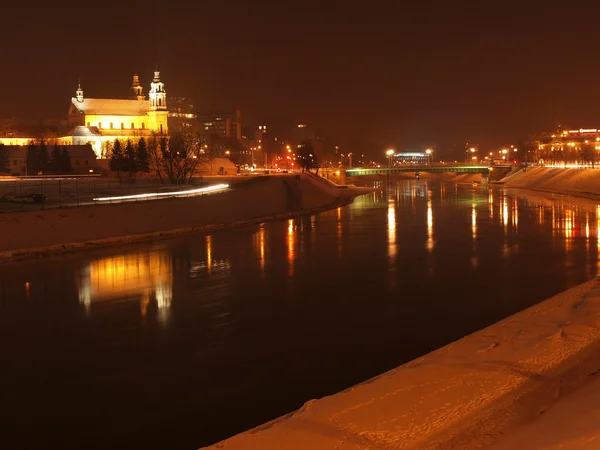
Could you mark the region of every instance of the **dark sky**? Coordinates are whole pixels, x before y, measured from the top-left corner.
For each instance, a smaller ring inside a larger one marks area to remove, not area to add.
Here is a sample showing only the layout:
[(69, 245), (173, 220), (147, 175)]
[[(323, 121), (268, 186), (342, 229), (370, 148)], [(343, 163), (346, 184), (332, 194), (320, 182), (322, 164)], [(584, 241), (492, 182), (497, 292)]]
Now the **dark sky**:
[(246, 123), (310, 123), (345, 144), (375, 149), (435, 146), (441, 151), (469, 141), (487, 147), (513, 143), (532, 131), (553, 130), (560, 122), (566, 127), (600, 127), (599, 104), (600, 61), (597, 55), (600, 42), (597, 21), (598, 6), (562, 2), (564, 6), (526, 6), (508, 2), (476, 2), (439, 6), (429, 2), (327, 1), (137, 1), (49, 2), (47, 7), (4, 6), (1, 47), (2, 56), (0, 117), (65, 117), (79, 76), (86, 96), (127, 96), (132, 72), (137, 71), (146, 90), (157, 62), (169, 96), (193, 96), (199, 109), (241, 108)]

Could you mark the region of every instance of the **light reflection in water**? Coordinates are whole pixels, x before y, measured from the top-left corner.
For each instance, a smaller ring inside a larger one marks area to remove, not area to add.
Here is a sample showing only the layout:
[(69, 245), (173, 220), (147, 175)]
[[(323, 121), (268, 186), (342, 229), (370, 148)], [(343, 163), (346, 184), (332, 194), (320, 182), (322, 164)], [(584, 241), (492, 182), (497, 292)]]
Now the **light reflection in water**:
[(516, 196), (513, 200), (512, 211), (511, 210), (512, 220), (512, 225), (515, 232), (517, 231), (518, 227), (518, 204)]
[(565, 210), (564, 222), (564, 226), (565, 248), (567, 252), (567, 256), (569, 256), (569, 252), (572, 246), (573, 230), (574, 211), (570, 209)]
[(502, 222), (504, 226), (505, 235), (506, 234), (508, 230), (508, 205), (507, 201), (506, 196), (503, 196), (502, 201), (502, 212), (501, 214), (502, 218)]
[(394, 199), (390, 197), (388, 200), (387, 221), (388, 229), (388, 257), (391, 264), (394, 260), (397, 253), (396, 232), (396, 218), (395, 203)]
[(471, 259), (471, 264), (474, 269), (478, 267), (478, 260), (476, 247), (477, 227), (477, 217), (476, 204), (472, 203), (471, 219), (471, 223), (472, 239), (474, 256)]
[(207, 257), (206, 264), (208, 274), (210, 274), (212, 270), (213, 263), (212, 254), (212, 236), (208, 235), (207, 237), (206, 235), (206, 259)]
[(261, 274), (264, 278), (265, 272), (265, 240), (266, 234), (265, 225), (264, 223), (260, 225), (258, 231), (254, 233), (254, 237), (255, 249), (259, 261), (261, 272)]
[(287, 248), (288, 270), (288, 274), (291, 278), (294, 274), (294, 263), (296, 255), (295, 249), (296, 243), (296, 234), (294, 230), (294, 220), (289, 218), (288, 222), (287, 237)]
[(429, 195), (427, 203), (427, 233), (428, 231), (427, 247), (428, 251), (432, 251), (434, 246), (433, 233), (433, 218), (432, 201)]
[(472, 203), (471, 221), (472, 228), (472, 236), (473, 242), (475, 242), (477, 233), (477, 217), (476, 204)]
[(338, 207), (337, 210), (337, 242), (338, 260), (341, 260), (342, 256), (342, 217), (341, 215), (342, 211), (342, 207)]
[(156, 300), (159, 320), (163, 322), (167, 321), (172, 299), (172, 286), (173, 280), (171, 256), (167, 253), (162, 251), (153, 251), (155, 252), (120, 255), (100, 259), (89, 262), (81, 271), (79, 294), (79, 300), (89, 314), (94, 302), (107, 301), (125, 297), (137, 297), (140, 301), (141, 316), (145, 316), (152, 297)]
[(493, 192), (490, 188), (489, 193), (488, 199), (489, 209), (489, 215), (491, 220), (492, 220), (494, 216), (493, 205), (494, 205), (493, 198)]

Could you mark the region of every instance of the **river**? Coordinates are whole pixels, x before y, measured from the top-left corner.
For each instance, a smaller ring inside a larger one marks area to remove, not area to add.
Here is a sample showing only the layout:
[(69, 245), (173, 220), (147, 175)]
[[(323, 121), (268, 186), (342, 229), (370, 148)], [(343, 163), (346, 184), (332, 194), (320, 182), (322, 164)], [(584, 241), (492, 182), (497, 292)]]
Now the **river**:
[(202, 235), (0, 265), (0, 355), (2, 363), (0, 394), (0, 448), (100, 448), (197, 449), (299, 408), (305, 401), (338, 392), (482, 328), (596, 275), (599, 262), (599, 206), (594, 202), (547, 195), (522, 194), (497, 188), (406, 179), (372, 194), (357, 198), (353, 204), (313, 216)]

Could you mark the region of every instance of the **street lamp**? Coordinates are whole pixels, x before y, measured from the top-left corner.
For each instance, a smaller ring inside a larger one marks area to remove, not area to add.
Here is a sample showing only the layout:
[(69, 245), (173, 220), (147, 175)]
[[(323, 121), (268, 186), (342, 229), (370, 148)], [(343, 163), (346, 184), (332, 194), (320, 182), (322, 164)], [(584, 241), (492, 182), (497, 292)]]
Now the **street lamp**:
[(433, 150), (431, 149), (426, 149), (425, 153), (427, 154), (428, 158), (428, 163), (431, 164), (432, 164), (432, 155), (431, 157)]
[(392, 162), (392, 157), (394, 154), (395, 153), (393, 149), (388, 149), (386, 152), (386, 154), (388, 158), (388, 162), (389, 168), (391, 168)]

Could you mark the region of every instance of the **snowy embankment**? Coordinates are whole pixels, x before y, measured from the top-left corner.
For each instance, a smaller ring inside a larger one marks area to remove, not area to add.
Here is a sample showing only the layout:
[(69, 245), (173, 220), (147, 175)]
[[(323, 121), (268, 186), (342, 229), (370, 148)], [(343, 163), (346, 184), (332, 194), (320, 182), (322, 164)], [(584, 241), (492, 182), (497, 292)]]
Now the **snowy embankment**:
[(138, 202), (31, 211), (0, 213), (0, 262), (15, 258), (148, 240), (196, 231), (206, 231), (292, 217), (309, 212), (318, 212), (352, 200), (351, 196), (335, 196), (307, 181), (294, 176), (257, 177), (239, 184), (227, 192), (196, 197), (145, 201)]
[(600, 170), (596, 169), (578, 169), (546, 168), (536, 167), (526, 169), (510, 175), (501, 181), (504, 187), (528, 189), (583, 197), (594, 199), (600, 199)]
[(595, 280), (572, 289), (389, 372), (340, 393), (306, 403), (300, 410), (207, 448), (234, 450), (272, 450), (285, 448), (289, 450), (378, 449), (464, 449), (487, 448), (508, 431), (543, 414), (559, 399), (585, 383), (600, 368), (600, 283)]

